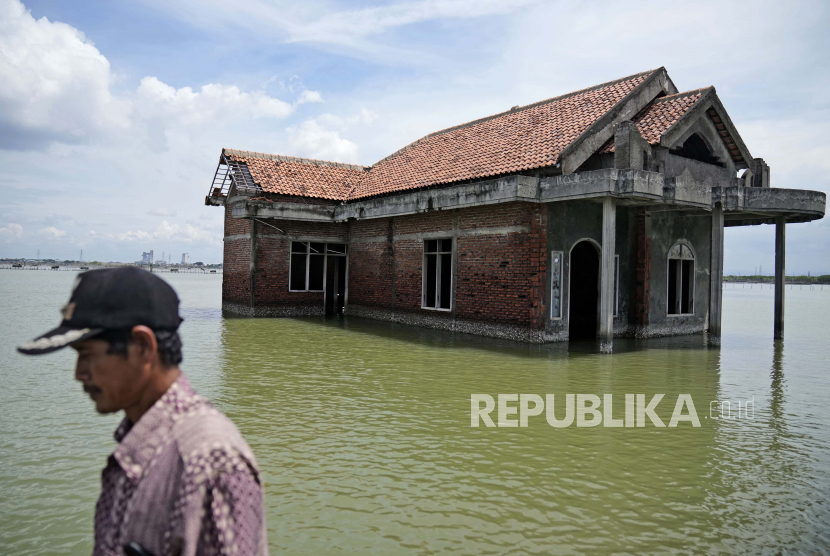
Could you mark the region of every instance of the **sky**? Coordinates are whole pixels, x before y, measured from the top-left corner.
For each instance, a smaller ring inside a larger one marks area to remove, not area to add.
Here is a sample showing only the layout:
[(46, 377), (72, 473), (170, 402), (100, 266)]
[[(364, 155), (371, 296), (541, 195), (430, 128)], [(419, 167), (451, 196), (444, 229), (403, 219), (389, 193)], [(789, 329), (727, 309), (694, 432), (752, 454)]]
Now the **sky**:
[[(826, 2), (710, 2), (467, 0), (393, 2), (246, 0), (142, 0), (138, 1), (0, 0), (0, 257), (77, 259), (126, 262), (139, 260), (143, 251), (170, 254), (175, 262), (188, 252), (191, 262), (219, 263), (222, 258), (222, 208), (203, 206), (222, 147), (369, 165), (432, 131), (663, 65), (680, 91), (713, 85), (751, 153), (770, 164), (772, 186), (830, 191), (830, 5)], [(726, 229), (725, 273), (773, 273), (774, 226)], [(787, 274), (830, 273), (830, 225), (824, 220), (787, 226)]]

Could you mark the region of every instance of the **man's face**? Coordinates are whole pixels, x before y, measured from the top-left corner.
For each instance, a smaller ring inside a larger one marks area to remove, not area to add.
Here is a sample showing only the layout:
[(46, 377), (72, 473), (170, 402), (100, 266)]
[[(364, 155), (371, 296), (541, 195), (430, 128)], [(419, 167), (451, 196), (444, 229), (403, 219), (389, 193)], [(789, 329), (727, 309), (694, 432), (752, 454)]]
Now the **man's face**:
[(78, 354), (75, 372), (75, 379), (82, 383), (84, 390), (94, 402), (98, 412), (102, 414), (116, 412), (132, 406), (138, 402), (146, 380), (144, 368), (135, 356), (135, 347), (132, 343), (128, 347), (127, 357), (107, 352), (109, 348), (108, 342), (102, 340), (90, 339), (73, 345)]

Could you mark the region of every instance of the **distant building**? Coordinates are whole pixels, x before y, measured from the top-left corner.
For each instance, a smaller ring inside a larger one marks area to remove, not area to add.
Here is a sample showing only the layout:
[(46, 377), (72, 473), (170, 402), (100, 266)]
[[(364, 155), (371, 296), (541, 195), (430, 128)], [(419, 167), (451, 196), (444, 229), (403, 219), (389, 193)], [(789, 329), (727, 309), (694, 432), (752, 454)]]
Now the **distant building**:
[(148, 251), (150, 252), (143, 252), (142, 254), (142, 258), (141, 263), (144, 264), (152, 264), (154, 255), (153, 250)]
[(189, 264), (189, 254), (187, 253), (183, 253), (182, 255), (182, 259), (181, 264), (185, 265)]

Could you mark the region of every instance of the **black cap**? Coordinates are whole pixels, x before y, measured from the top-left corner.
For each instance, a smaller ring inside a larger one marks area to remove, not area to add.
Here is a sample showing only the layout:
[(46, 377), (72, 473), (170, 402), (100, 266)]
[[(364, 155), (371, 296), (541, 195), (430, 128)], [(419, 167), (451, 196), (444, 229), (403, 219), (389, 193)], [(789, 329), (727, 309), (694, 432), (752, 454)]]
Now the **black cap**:
[(29, 355), (45, 354), (92, 337), (107, 330), (129, 329), (138, 325), (144, 325), (155, 331), (164, 330), (175, 331), (182, 321), (178, 314), (179, 299), (172, 287), (156, 275), (135, 267), (122, 267), (111, 269), (97, 269), (80, 274), (75, 282), (69, 302), (60, 310), (64, 318), (58, 327), (18, 347), (19, 352)]

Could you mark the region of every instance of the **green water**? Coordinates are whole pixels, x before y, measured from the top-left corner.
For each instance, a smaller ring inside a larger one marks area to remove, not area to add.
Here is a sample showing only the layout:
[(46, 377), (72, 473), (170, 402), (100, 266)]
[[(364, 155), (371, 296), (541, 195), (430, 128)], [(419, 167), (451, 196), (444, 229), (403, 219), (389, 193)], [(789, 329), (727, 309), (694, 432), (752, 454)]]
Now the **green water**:
[[(271, 554), (424, 554), (827, 553), (830, 549), (830, 434), (828, 430), (830, 289), (787, 289), (787, 339), (782, 345), (772, 342), (772, 290), (728, 285), (724, 293), (723, 347), (707, 350), (702, 337), (645, 341), (617, 341), (615, 355), (597, 356), (590, 346), (532, 346), (362, 320), (286, 319), (223, 319), (219, 310), (221, 276), (165, 275), (183, 298), (185, 369), (193, 384), (237, 423), (257, 455), (264, 476)], [(24, 359), (12, 347), (57, 323), (75, 273), (0, 270), (0, 378), (0, 554), (85, 554), (91, 551), (92, 517), (99, 486), (99, 472), (114, 445), (111, 434), (120, 418), (98, 416), (72, 377), (72, 352)], [(616, 417), (622, 417), (625, 393), (666, 394), (656, 411), (667, 423), (679, 393), (691, 394), (702, 420), (700, 429), (683, 422), (676, 428), (551, 428), (542, 415), (530, 418), (528, 428), (470, 428), (471, 393), (613, 394)], [(708, 420), (710, 400), (755, 400), (754, 419)]]

